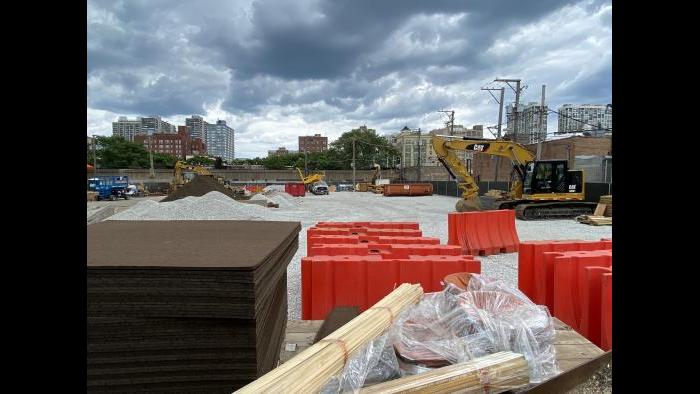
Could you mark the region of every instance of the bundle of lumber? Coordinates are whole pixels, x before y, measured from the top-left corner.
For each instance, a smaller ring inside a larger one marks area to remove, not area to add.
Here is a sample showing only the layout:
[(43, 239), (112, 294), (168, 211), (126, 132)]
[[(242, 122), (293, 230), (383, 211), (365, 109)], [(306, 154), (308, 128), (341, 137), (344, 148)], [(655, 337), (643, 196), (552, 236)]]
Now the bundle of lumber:
[(88, 315), (87, 356), (87, 392), (194, 392), (227, 393), (252, 381), (275, 367), (287, 319), (286, 269), (297, 249), (300, 226), (298, 222), (242, 221), (205, 221), (106, 221), (89, 226), (87, 237), (87, 311)]
[(440, 368), (427, 372), (388, 381), (364, 388), (360, 391), (365, 394), (378, 393), (401, 393), (405, 392), (426, 393), (499, 393), (523, 387), (529, 383), (529, 373), (528, 364), (523, 355), (511, 352), (498, 352), (469, 361)]
[(604, 225), (612, 225), (612, 217), (599, 216), (593, 215), (581, 215), (575, 218), (580, 223), (599, 226)]
[(361, 348), (379, 336), (388, 329), (396, 318), (405, 308), (418, 302), (423, 294), (422, 286), (404, 283), (363, 313), (285, 363), (236, 392), (244, 393), (318, 392), (332, 376), (341, 372), (351, 357)]
[(605, 209), (603, 215), (604, 216), (608, 217), (612, 217), (612, 205), (613, 207), (612, 199), (612, 195), (605, 195), (600, 197), (599, 204), (603, 204), (605, 205)]

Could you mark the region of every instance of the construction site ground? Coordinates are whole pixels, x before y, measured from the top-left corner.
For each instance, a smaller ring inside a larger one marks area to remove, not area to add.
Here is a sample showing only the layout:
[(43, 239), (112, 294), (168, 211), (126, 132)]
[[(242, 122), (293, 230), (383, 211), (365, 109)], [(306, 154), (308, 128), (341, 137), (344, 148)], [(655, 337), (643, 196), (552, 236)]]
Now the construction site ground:
[[(301, 320), (301, 296), (300, 261), (306, 254), (306, 230), (321, 221), (415, 221), (419, 223), (424, 236), (441, 238), (441, 243), (446, 244), (448, 235), (447, 222), (447, 214), (454, 211), (458, 198), (437, 195), (416, 197), (385, 197), (381, 195), (367, 192), (337, 192), (326, 195), (314, 195), (309, 193), (304, 197), (294, 197), (281, 191), (275, 191), (267, 196), (272, 201), (279, 204), (279, 208), (267, 208), (270, 215), (265, 215), (267, 220), (288, 220), (301, 222), (302, 228), (299, 238), (299, 248), (288, 268), (288, 320)], [(591, 240), (612, 237), (612, 226), (592, 226), (579, 223), (574, 218), (565, 220), (515, 221), (520, 241), (536, 240), (574, 239)], [(517, 287), (517, 252), (487, 256), (476, 256), (482, 262), (482, 274), (500, 278)], [(161, 200), (162, 196), (113, 201), (88, 202), (88, 223), (104, 220), (111, 215), (109, 211), (113, 209), (117, 213), (125, 210), (137, 203), (146, 199)], [(593, 377), (590, 381), (573, 391), (574, 393), (611, 392), (611, 364)]]
[(128, 200), (121, 199), (114, 201), (107, 200), (97, 201), (87, 201), (87, 222), (89, 224), (101, 221), (117, 213), (125, 210), (131, 207), (141, 201), (148, 199), (159, 201), (166, 196), (154, 196), (152, 197), (143, 197), (131, 198)]
[[(299, 220), (302, 224), (299, 242), (299, 249), (288, 269), (289, 307), (289, 319), (300, 319), (300, 260), (306, 253), (306, 230), (320, 221), (418, 221), (424, 236), (439, 237), (442, 243), (446, 245), (448, 236), (447, 221), (447, 213), (454, 211), (458, 198), (437, 195), (417, 197), (385, 197), (381, 195), (365, 192), (336, 192), (329, 195), (294, 197), (281, 193), (271, 198), (280, 203), (280, 208), (271, 208), (280, 216), (289, 220)], [(533, 240), (574, 239), (595, 240), (605, 237), (612, 237), (612, 226), (589, 226), (569, 219), (565, 220), (524, 221), (515, 220), (520, 241)], [(517, 253), (494, 255), (477, 257), (482, 263), (482, 273), (504, 279), (517, 287)]]

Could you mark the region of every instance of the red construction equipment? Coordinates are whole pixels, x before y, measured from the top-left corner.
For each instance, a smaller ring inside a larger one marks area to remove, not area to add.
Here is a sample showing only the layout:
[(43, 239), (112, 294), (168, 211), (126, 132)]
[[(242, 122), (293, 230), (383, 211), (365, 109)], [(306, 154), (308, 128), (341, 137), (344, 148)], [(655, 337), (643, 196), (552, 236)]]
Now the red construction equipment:
[(302, 183), (286, 183), (285, 186), (285, 192), (295, 197), (304, 197), (306, 192), (305, 185)]

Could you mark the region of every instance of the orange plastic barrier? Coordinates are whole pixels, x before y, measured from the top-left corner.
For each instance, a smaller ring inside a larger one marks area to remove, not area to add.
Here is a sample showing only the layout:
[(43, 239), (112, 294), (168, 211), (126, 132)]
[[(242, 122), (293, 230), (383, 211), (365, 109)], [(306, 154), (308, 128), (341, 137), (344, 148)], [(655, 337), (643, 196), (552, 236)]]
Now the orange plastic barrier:
[(602, 283), (604, 274), (612, 274), (612, 269), (604, 267), (583, 267), (579, 277), (579, 287), (581, 295), (581, 317), (579, 325), (579, 332), (593, 343), (600, 347), (603, 345), (601, 340), (602, 332)]
[(442, 290), (441, 282), (444, 277), (452, 273), (462, 272), (481, 273), (480, 262), (464, 255), (456, 256), (445, 255), (441, 256), (410, 256), (406, 259), (389, 259), (376, 254), (364, 256), (326, 256), (304, 257), (301, 262), (302, 294), (302, 320), (322, 320), (334, 308), (340, 306), (354, 306), (363, 311), (370, 307), (387, 295), (397, 286), (403, 283), (420, 283), (426, 293)]
[[(543, 259), (546, 252), (560, 252), (590, 250), (605, 250), (612, 249), (612, 241), (556, 240), (548, 240), (546, 241), (528, 241), (520, 243), (519, 247), (518, 262), (518, 286), (521, 291), (536, 303), (545, 305), (548, 303), (547, 299), (547, 289), (552, 287), (553, 279), (552, 263), (550, 259), (546, 263)], [(550, 312), (553, 310), (550, 306)]]
[(307, 230), (307, 237), (321, 235), (357, 235), (380, 236), (394, 236), (417, 237), (422, 237), (422, 231), (415, 229), (376, 229), (363, 227), (341, 228), (324, 228), (312, 227)]
[(330, 244), (385, 244), (434, 245), (440, 244), (440, 239), (431, 237), (412, 237), (390, 236), (349, 235), (315, 235), (309, 236), (307, 233), (307, 255), (311, 254), (311, 248), (317, 245)]
[[(586, 308), (589, 304), (591, 280), (600, 281), (597, 277), (589, 276), (586, 271), (586, 267), (593, 267), (612, 268), (611, 254), (605, 256), (602, 251), (583, 251), (554, 258), (554, 296), (553, 315), (585, 336), (590, 330), (590, 325), (586, 324), (585, 331), (582, 324), (582, 318), (584, 311), (591, 312)], [(600, 299), (600, 287), (598, 287), (596, 298)], [(600, 301), (597, 301), (595, 308), (600, 310)]]
[(377, 244), (360, 243), (356, 244), (325, 244), (315, 245), (308, 249), (308, 257), (321, 256), (355, 255), (364, 256), (375, 254), (383, 256), (385, 258), (394, 258), (398, 259), (407, 258), (412, 255), (427, 256), (438, 256), (445, 255), (458, 256), (462, 255), (461, 248), (455, 245), (407, 244)]
[(600, 347), (606, 351), (612, 349), (612, 273), (603, 273), (602, 278), (602, 286), (601, 293), (602, 291), (601, 316), (601, 342)]
[(448, 244), (461, 246), (464, 254), (477, 255), (487, 255), (516, 252), (518, 250), (519, 240), (515, 226), (515, 215), (513, 210), (493, 210), (489, 211), (469, 212), (448, 212)]
[(419, 230), (419, 223), (415, 222), (319, 222), (314, 226), (320, 228), (355, 228), (360, 227), (376, 229), (410, 229)]

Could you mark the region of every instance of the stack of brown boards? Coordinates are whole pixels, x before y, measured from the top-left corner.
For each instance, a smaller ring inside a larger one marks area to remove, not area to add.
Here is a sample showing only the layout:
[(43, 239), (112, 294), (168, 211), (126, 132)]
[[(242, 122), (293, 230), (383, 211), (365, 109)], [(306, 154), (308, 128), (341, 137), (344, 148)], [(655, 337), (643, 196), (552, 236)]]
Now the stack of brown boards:
[(247, 384), (275, 367), (287, 320), (286, 269), (297, 249), (301, 225), (297, 222), (247, 221), (107, 221), (88, 226), (87, 297), (88, 324), (87, 359), (88, 392), (188, 392), (229, 393)]

